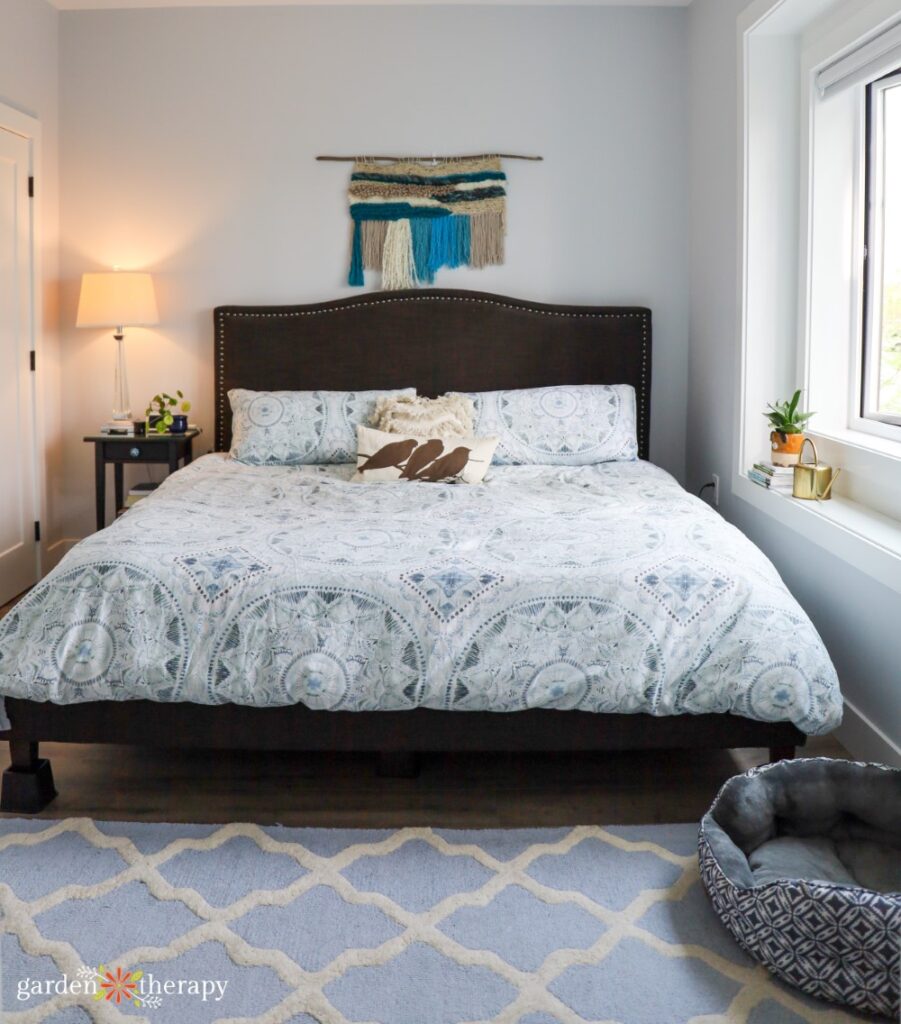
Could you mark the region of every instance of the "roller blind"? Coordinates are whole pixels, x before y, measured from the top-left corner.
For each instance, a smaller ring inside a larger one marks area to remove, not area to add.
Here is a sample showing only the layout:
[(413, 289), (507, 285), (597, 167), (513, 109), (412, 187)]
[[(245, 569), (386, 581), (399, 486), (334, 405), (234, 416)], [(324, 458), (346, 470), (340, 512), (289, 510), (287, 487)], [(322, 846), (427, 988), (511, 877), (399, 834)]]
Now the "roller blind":
[(821, 70), (816, 77), (816, 84), (821, 96), (825, 98), (852, 86), (878, 77), (901, 65), (901, 21), (896, 21), (878, 34)]

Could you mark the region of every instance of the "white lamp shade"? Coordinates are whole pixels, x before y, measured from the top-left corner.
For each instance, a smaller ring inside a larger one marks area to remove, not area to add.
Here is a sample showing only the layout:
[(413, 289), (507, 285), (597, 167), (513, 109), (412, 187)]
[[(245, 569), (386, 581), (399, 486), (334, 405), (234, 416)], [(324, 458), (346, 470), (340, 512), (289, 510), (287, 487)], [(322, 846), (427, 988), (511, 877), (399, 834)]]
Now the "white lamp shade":
[(149, 273), (125, 272), (83, 273), (76, 323), (77, 327), (145, 326), (159, 324), (159, 319), (152, 278)]

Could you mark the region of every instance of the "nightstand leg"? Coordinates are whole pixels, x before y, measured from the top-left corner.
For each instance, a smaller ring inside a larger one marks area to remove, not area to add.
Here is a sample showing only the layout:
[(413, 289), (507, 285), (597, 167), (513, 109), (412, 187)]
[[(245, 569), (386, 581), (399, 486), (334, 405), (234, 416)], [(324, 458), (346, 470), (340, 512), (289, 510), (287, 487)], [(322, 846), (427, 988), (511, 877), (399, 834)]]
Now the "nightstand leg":
[(124, 504), (124, 499), (123, 464), (116, 462), (114, 466), (115, 498), (115, 504), (114, 517), (118, 515)]
[(95, 489), (96, 511), (96, 525), (98, 531), (103, 529), (105, 524), (105, 477), (106, 473), (101, 444), (97, 443), (95, 447)]
[(170, 474), (176, 472), (179, 467), (179, 453), (178, 448), (175, 443), (170, 443), (168, 454), (169, 461), (168, 466)]

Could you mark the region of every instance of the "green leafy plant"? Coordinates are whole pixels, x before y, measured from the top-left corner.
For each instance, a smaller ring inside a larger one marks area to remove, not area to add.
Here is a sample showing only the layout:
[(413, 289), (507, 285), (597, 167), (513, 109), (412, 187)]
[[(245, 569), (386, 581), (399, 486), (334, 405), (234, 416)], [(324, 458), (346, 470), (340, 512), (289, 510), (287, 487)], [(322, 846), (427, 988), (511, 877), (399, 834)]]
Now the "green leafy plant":
[(811, 412), (803, 412), (798, 409), (802, 391), (798, 388), (790, 400), (767, 405), (769, 410), (763, 414), (769, 421), (772, 430), (780, 435), (781, 441), (785, 443), (789, 434), (799, 434), (803, 432), (808, 421), (815, 414)]
[(187, 414), (191, 408), (191, 402), (184, 399), (183, 391), (177, 389), (175, 397), (166, 393), (155, 394), (148, 404), (145, 414), (148, 418), (152, 416), (159, 417), (152, 428), (158, 433), (167, 433), (173, 422), (173, 412)]

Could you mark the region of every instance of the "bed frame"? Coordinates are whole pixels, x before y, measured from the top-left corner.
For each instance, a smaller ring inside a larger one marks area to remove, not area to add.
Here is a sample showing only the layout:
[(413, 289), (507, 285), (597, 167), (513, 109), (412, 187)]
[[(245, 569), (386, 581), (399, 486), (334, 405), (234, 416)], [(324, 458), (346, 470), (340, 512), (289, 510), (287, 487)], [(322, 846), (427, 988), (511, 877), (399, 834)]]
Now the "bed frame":
[[(645, 308), (548, 305), (477, 292), (438, 289), (374, 294), (305, 306), (255, 307), (225, 306), (215, 309), (215, 448), (229, 450), (232, 418), (226, 392), (231, 388), (360, 390), (416, 386), (421, 394), (434, 396), (449, 390), (481, 391), (565, 384), (629, 383), (636, 388), (640, 458), (649, 456), (651, 365), (651, 312)], [(39, 742), (112, 743), (201, 748), (379, 752), (381, 772), (394, 775), (414, 775), (419, 751), (545, 751), (767, 747), (773, 760), (791, 756), (806, 737), (791, 723), (762, 723), (730, 714), (662, 717), (538, 709), (506, 714), (419, 709), (400, 712), (340, 712), (311, 710), (301, 705), (279, 708), (104, 701), (64, 706), (9, 698), (5, 704), (13, 727), (8, 734), (13, 763), (3, 774), (0, 811), (39, 812), (56, 794), (49, 762), (39, 756)]]

